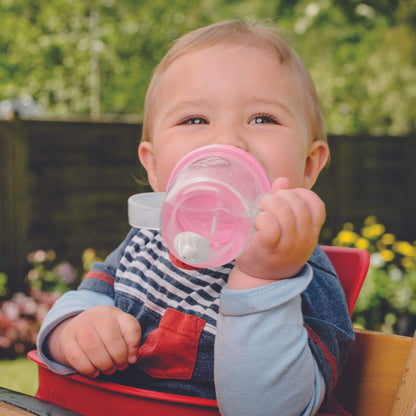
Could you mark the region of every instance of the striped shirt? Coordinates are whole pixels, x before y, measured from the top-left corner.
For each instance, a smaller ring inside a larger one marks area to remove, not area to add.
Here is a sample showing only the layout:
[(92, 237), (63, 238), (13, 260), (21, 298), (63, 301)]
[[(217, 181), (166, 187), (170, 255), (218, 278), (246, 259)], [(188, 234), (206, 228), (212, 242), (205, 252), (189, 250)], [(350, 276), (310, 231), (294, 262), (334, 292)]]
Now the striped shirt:
[(221, 290), (226, 284), (227, 278), (233, 266), (229, 264), (214, 269), (196, 270), (185, 270), (177, 268), (170, 260), (168, 251), (164, 244), (160, 234), (155, 231), (147, 230), (140, 230), (129, 242), (125, 249), (115, 274), (114, 288), (115, 296), (121, 295), (140, 303), (145, 308), (152, 311), (162, 317), (167, 308), (171, 308), (206, 320), (204, 331), (215, 335), (216, 325), (219, 309), (219, 298)]

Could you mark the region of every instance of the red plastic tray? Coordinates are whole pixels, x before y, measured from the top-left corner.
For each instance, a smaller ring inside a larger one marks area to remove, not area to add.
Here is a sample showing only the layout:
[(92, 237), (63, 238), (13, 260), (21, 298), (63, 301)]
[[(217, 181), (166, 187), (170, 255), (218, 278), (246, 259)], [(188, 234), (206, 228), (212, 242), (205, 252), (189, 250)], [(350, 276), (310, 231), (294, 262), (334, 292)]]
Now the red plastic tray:
[(49, 370), (41, 360), (37, 351), (30, 351), (28, 357), (38, 365), (39, 387), (35, 397), (61, 406), (87, 416), (112, 416), (116, 415), (159, 416), (220, 416), (216, 400), (206, 399), (156, 392), (93, 379), (77, 374), (65, 376), (57, 374)]
[[(34, 397), (60, 406), (86, 416), (195, 416), (220, 416), (216, 401), (212, 400), (164, 393), (146, 390), (93, 379), (77, 374), (64, 376), (56, 374), (49, 370), (41, 360), (36, 350), (28, 352), (28, 358), (38, 364), (39, 389)], [(334, 414), (318, 413), (318, 416), (338, 416)]]

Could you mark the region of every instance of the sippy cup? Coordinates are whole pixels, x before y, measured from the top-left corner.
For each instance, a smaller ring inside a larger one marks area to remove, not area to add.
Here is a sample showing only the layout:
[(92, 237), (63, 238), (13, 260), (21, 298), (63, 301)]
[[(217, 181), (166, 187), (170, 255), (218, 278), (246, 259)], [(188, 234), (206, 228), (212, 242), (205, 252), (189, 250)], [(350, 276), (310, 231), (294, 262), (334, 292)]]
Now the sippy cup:
[(128, 201), (129, 224), (137, 228), (160, 229), (164, 242), (174, 257), (187, 265), (197, 268), (208, 268), (222, 265), (236, 258), (244, 248), (251, 235), (258, 204), (261, 198), (270, 191), (270, 182), (261, 164), (247, 152), (230, 145), (211, 145), (196, 149), (183, 157), (174, 168), (169, 178), (166, 193), (144, 193), (131, 196)]

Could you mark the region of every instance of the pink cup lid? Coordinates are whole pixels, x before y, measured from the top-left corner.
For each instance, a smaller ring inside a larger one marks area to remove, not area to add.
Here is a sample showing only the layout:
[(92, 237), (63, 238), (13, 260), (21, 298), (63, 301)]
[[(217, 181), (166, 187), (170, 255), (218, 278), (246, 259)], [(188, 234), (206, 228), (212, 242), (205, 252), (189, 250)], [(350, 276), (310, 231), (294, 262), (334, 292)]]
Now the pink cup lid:
[(257, 159), (247, 152), (241, 149), (231, 145), (215, 144), (198, 148), (182, 157), (171, 172), (167, 186), (168, 187), (177, 174), (187, 165), (201, 158), (208, 159), (210, 156), (215, 157), (221, 157), (223, 158), (239, 164), (243, 164), (250, 169), (254, 179), (256, 180), (260, 188), (264, 190), (264, 194), (270, 192), (271, 187), (269, 178), (263, 167)]

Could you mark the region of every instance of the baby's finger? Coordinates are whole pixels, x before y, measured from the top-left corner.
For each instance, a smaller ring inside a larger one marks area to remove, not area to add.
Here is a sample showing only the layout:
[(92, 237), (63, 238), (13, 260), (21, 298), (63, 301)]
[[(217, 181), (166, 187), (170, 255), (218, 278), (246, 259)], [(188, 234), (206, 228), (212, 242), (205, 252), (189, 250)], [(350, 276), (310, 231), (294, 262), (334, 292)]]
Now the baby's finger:
[[(105, 371), (107, 374), (113, 372), (118, 368), (126, 363), (128, 358), (128, 350), (116, 318), (115, 319), (112, 314), (104, 319), (96, 321), (95, 326), (97, 333), (100, 338), (103, 345), (112, 361), (113, 365), (109, 367), (107, 367)], [(114, 308), (116, 315), (119, 311)]]
[(134, 364), (137, 360), (139, 344), (141, 339), (141, 327), (139, 323), (136, 318), (129, 314), (120, 311), (121, 313), (117, 315), (117, 319), (119, 327), (127, 349), (127, 359), (130, 364)]
[[(268, 213), (274, 217), (279, 226), (280, 238), (284, 239), (288, 236), (293, 234), (297, 230), (296, 219), (291, 200), (290, 195), (294, 191), (288, 190), (279, 190), (281, 191), (263, 198), (259, 206), (262, 212)], [(269, 224), (263, 222), (262, 228), (258, 230), (268, 234), (273, 230), (268, 231)]]
[(89, 325), (83, 330), (79, 330), (77, 338), (79, 344), (81, 348), (84, 353), (88, 358), (94, 367), (101, 371), (105, 373), (112, 373), (115, 369), (115, 365), (112, 358), (108, 352), (102, 340), (99, 327), (98, 329), (94, 326)]
[(293, 217), (294, 227), (291, 229), (299, 236), (307, 233), (311, 226), (313, 221), (312, 216), (311, 209), (307, 201), (298, 193), (294, 189), (289, 191), (279, 193), (283, 199), (284, 198), (289, 208), (291, 216)]
[(326, 216), (326, 208), (324, 203), (319, 197), (316, 193), (307, 189), (303, 188), (298, 188), (294, 190), (302, 199), (306, 203), (309, 208), (309, 210), (311, 217), (312, 223), (317, 229), (321, 228), (325, 220)]
[(289, 189), (290, 186), (289, 179), (285, 177), (278, 177), (278, 178), (274, 180), (272, 186), (272, 190), (271, 188), (272, 193), (276, 193), (277, 191), (285, 189)]
[(68, 364), (80, 373), (90, 377), (97, 377), (100, 372), (91, 362), (85, 354), (79, 345), (75, 338), (65, 339), (65, 346), (63, 350), (65, 357), (68, 362)]
[(264, 244), (277, 245), (281, 237), (281, 230), (279, 222), (276, 220), (275, 216), (265, 211), (261, 211), (257, 216), (254, 223), (254, 227), (257, 232), (256, 236), (259, 241)]

